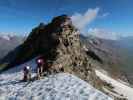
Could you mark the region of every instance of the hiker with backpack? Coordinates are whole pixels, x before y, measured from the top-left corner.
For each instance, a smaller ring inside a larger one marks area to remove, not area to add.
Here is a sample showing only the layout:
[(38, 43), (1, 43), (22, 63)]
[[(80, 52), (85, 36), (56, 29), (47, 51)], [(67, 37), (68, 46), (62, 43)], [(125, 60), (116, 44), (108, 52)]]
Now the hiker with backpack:
[[(46, 67), (44, 60), (45, 59), (41, 56), (39, 56), (36, 60), (37, 66), (36, 70), (37, 74), (37, 79), (41, 79), (41, 78), (44, 74), (44, 67)], [(25, 67), (24, 65), (23, 72), (23, 80), (21, 81), (30, 81), (34, 79), (31, 79), (31, 67), (26, 65)]]
[(37, 60), (37, 79), (39, 79), (43, 76), (44, 72), (44, 68), (45, 64), (44, 59), (41, 55)]
[(23, 75), (24, 73), (23, 77), (23, 81), (30, 81), (31, 79), (31, 67), (29, 66), (25, 66), (23, 69)]

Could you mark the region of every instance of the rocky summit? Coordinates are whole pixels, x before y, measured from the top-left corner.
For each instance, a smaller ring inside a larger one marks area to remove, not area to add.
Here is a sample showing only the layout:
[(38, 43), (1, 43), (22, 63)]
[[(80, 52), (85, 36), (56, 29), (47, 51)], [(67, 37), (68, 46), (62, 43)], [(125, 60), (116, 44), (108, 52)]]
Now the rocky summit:
[(96, 65), (97, 64), (92, 64), (91, 58), (88, 58), (88, 57), (85, 50), (80, 42), (80, 32), (74, 27), (72, 23), (71, 18), (66, 15), (60, 15), (62, 16), (55, 17), (50, 23), (46, 25), (42, 23), (40, 23), (40, 25), (33, 29), (29, 36), (28, 37), (22, 45), (21, 45), (16, 57), (15, 58), (8, 66), (7, 68), (11, 67), (9, 66), (14, 66), (25, 62), (37, 56), (42, 55), (43, 55), (45, 60), (46, 60), (48, 68), (45, 70), (53, 73), (62, 72), (67, 72), (73, 74), (90, 83), (95, 86), (101, 87), (99, 86), (101, 82), (97, 80), (100, 80), (97, 78), (93, 69)]

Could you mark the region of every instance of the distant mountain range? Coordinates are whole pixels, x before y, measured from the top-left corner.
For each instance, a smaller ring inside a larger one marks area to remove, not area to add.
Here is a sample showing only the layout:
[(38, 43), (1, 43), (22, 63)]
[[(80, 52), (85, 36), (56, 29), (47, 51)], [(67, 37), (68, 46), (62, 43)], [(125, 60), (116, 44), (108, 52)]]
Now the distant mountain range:
[(125, 70), (125, 74), (126, 73), (128, 78), (131, 84), (132, 83), (133, 85), (133, 72), (132, 74), (133, 70), (133, 52), (132, 54), (133, 50), (133, 37), (124, 37), (126, 38), (121, 38), (118, 42), (117, 44), (120, 49), (119, 50), (121, 51), (119, 51), (121, 55), (122, 59), (123, 58), (122, 62), (122, 66), (121, 67), (124, 72)]
[(24, 38), (23, 37), (14, 35), (15, 36), (7, 35), (0, 35), (0, 60), (10, 52), (11, 51), (15, 49), (13, 48), (15, 48), (21, 44), (24, 40)]
[[(87, 47), (92, 49), (92, 51), (94, 51), (104, 62), (105, 63), (110, 63), (108, 64), (112, 67), (109, 67), (103, 68), (112, 72), (114, 72), (114, 68), (116, 70), (121, 70), (128, 79), (128, 80), (132, 85), (133, 83), (133, 66), (132, 68), (133, 62), (133, 38), (132, 36), (128, 37), (122, 37), (117, 40), (112, 40), (102, 39), (92, 36), (87, 37), (89, 38), (85, 37), (82, 37), (81, 40), (89, 46)], [(103, 67), (105, 67), (104, 65)]]
[[(80, 35), (80, 39), (83, 44), (87, 45), (87, 47), (91, 52), (92, 53), (93, 51), (93, 54), (97, 55), (97, 60), (98, 60), (103, 63), (111, 66), (112, 67), (107, 67), (103, 66), (105, 70), (109, 70), (111, 72), (115, 72), (112, 70), (117, 70), (116, 72), (120, 69), (119, 68), (123, 70), (124, 71), (128, 74), (127, 76), (133, 80), (133, 75), (131, 75), (131, 73), (133, 69), (132, 67), (133, 63), (132, 61), (133, 57), (132, 50), (133, 52), (133, 37), (125, 37), (121, 38), (118, 40), (112, 40), (102, 39), (92, 36), (86, 37), (82, 35)], [(0, 61), (1, 63), (5, 62), (7, 63), (13, 59), (16, 54), (18, 49), (19, 49), (19, 45), (23, 43), (25, 39), (25, 37), (19, 36), (13, 35), (15, 36), (7, 35), (0, 35)], [(114, 73), (116, 74), (118, 73)], [(119, 66), (121, 67), (118, 67)]]

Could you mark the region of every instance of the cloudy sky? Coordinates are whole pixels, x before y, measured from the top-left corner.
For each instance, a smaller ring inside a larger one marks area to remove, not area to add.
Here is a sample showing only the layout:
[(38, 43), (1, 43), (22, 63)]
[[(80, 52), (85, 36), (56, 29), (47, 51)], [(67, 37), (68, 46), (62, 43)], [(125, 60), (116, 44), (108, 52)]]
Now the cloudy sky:
[(39, 24), (41, 22), (48, 23), (52, 18), (53, 17), (62, 14), (67, 14), (70, 16), (72, 16), (73, 22), (82, 32), (90, 32), (90, 30), (94, 32), (95, 32), (102, 30), (106, 30), (110, 32), (109, 33), (113, 32), (114, 35), (114, 33), (122, 35), (132, 35), (133, 33), (133, 5), (132, 7), (133, 1), (131, 0), (0, 0), (0, 33), (11, 33), (13, 32), (19, 34), (24, 34), (30, 32), (32, 28)]

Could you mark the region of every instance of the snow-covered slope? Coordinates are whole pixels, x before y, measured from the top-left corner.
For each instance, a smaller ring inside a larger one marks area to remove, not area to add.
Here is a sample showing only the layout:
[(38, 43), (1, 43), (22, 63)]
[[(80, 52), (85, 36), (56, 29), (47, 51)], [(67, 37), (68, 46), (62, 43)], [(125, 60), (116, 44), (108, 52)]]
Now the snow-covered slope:
[(120, 96), (123, 97), (127, 98), (129, 100), (133, 100), (133, 88), (132, 88), (129, 86), (127, 86), (129, 85), (124, 83), (124, 82), (116, 80), (110, 77), (104, 73), (100, 72), (102, 71), (97, 70), (95, 71), (97, 76), (101, 79), (110, 84), (114, 87), (113, 89), (119, 96), (120, 98)]
[[(113, 99), (98, 90), (94, 88), (90, 85), (89, 84), (73, 75), (65, 73), (61, 73), (53, 75), (50, 75), (46, 77), (44, 77), (44, 79), (34, 81), (29, 83), (20, 81), (22, 78), (22, 71), (20, 71), (20, 66), (17, 67), (1, 74), (0, 77), (0, 100), (111, 100)], [(35, 66), (34, 61), (32, 61), (27, 64), (31, 64), (34, 66)], [(35, 74), (36, 73), (33, 73), (33, 77)], [(23, 66), (22, 64), (21, 66)]]

